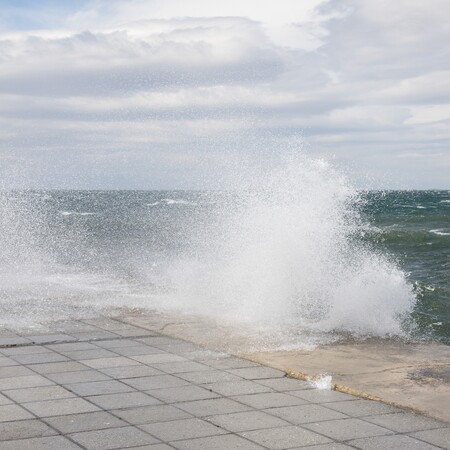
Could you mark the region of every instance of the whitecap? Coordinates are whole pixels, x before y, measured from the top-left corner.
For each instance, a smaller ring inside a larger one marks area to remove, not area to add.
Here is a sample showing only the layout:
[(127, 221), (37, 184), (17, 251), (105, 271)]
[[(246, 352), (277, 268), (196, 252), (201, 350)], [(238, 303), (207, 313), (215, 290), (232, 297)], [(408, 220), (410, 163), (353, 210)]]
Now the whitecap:
[(435, 230), (430, 230), (431, 233), (442, 236), (450, 236), (450, 231), (445, 229), (433, 229)]

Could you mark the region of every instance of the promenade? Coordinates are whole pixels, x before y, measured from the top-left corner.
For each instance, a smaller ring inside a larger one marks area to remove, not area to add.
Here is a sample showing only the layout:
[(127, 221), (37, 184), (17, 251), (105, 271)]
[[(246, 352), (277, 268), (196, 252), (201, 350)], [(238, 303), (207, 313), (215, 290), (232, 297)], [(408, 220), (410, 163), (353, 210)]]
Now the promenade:
[(103, 317), (97, 319), (59, 322), (52, 325), (52, 329), (42, 334), (30, 332), (19, 334), (6, 330), (0, 330), (0, 450), (128, 449), (143, 450), (302, 449), (327, 450), (364, 449), (371, 450), (450, 449), (450, 424), (412, 413), (384, 403), (362, 399), (337, 391), (315, 389), (307, 382), (287, 377), (283, 371), (121, 321)]

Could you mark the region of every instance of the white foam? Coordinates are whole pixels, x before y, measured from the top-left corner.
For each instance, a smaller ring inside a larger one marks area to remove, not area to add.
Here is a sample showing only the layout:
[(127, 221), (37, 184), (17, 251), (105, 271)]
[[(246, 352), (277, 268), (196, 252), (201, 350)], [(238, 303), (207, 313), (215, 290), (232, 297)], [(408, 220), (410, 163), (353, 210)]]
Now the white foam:
[(332, 388), (332, 375), (322, 374), (308, 381), (308, 382), (313, 388), (323, 390), (331, 390)]

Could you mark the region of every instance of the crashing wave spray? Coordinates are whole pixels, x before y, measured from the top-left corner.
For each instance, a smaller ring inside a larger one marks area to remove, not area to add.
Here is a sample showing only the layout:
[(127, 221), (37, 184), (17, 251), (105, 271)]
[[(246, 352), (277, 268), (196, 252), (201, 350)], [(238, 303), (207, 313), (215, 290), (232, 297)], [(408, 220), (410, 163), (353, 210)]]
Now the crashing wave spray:
[(278, 328), (317, 333), (342, 332), (357, 336), (404, 335), (403, 323), (411, 313), (415, 300), (411, 287), (404, 274), (391, 259), (363, 243), (362, 236), (366, 226), (358, 212), (358, 195), (345, 176), (339, 173), (323, 160), (312, 159), (300, 154), (287, 158), (287, 163), (271, 171), (259, 171), (252, 166), (245, 177), (238, 177), (242, 190), (235, 194), (235, 202), (221, 216), (222, 224), (215, 231), (201, 234), (202, 244), (197, 243), (195, 256), (173, 264), (170, 270), (171, 281), (177, 288), (170, 301), (171, 306), (231, 320)]

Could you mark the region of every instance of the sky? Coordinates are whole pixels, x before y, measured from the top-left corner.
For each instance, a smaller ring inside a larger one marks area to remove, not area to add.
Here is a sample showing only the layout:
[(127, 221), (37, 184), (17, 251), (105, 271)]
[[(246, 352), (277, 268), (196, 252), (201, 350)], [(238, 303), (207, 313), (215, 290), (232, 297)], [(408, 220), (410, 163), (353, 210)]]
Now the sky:
[(216, 188), (240, 164), (250, 164), (254, 160), (276, 164), (283, 153), (301, 150), (314, 158), (324, 158), (343, 170), (360, 188), (413, 189), (450, 189), (450, 1), (444, 0), (280, 0), (274, 2), (255, 0), (0, 0), (0, 188), (166, 189)]

